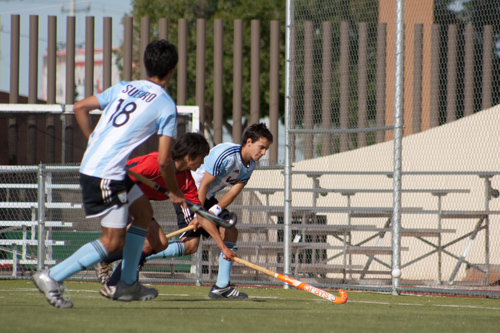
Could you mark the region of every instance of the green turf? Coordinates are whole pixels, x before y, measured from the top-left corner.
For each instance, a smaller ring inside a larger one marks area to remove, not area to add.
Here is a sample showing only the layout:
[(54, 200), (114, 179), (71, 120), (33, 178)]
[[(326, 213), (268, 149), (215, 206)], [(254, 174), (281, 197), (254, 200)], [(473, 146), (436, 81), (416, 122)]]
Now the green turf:
[(122, 303), (105, 299), (97, 294), (100, 287), (97, 283), (66, 282), (74, 303), (74, 309), (56, 309), (51, 307), (29, 280), (0, 280), (0, 326), (2, 332), (198, 332), (208, 333), (217, 332), (364, 332), (498, 332), (500, 320), (500, 300), (479, 298), (454, 298), (421, 296), (394, 296), (385, 294), (349, 292), (349, 301), (343, 305), (334, 304), (303, 291), (292, 289), (258, 289), (242, 288), (251, 298), (247, 301), (218, 301), (207, 298), (209, 287), (179, 286), (156, 286), (160, 294), (157, 299), (147, 302)]

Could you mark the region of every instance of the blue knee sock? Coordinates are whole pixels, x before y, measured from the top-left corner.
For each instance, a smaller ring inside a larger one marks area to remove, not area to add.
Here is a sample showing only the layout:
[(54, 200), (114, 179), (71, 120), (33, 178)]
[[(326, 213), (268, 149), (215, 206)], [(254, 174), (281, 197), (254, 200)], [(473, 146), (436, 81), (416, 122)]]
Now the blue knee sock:
[[(223, 258), (223, 256), (222, 251), (219, 256), (219, 267), (218, 276), (216, 284), (218, 288), (223, 288), (229, 285), (230, 278), (230, 274), (233, 262), (227, 260)], [(237, 247), (235, 243), (225, 241), (224, 244), (231, 250), (235, 252), (237, 251)]]
[(127, 232), (126, 237), (125, 245), (123, 249), (122, 272), (120, 280), (126, 284), (131, 285), (137, 281), (137, 267), (139, 263), (142, 251), (146, 236), (146, 229), (132, 225)]
[(99, 240), (95, 240), (95, 241), (85, 244), (67, 259), (50, 269), (49, 276), (57, 281), (63, 281), (78, 272), (84, 270), (88, 267), (92, 267), (93, 265), (107, 257), (107, 251)]
[(185, 252), (185, 247), (183, 242), (181, 241), (176, 241), (172, 242), (169, 242), (168, 246), (165, 250), (155, 254), (153, 254), (146, 258), (146, 260), (157, 259), (161, 258), (174, 257), (183, 256)]

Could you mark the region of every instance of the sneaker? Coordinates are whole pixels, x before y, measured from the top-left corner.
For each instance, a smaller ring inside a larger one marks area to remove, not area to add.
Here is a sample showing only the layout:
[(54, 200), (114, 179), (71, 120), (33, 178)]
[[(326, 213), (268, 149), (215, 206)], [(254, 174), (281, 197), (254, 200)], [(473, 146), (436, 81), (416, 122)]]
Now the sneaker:
[(226, 286), (228, 287), (220, 288), (214, 284), (211, 289), (208, 295), (210, 298), (219, 299), (241, 300), (243, 300), (248, 299), (248, 295), (244, 293), (237, 290), (230, 285)]
[(158, 293), (156, 289), (152, 288), (148, 288), (143, 286), (137, 281), (133, 284), (129, 286), (123, 282), (119, 281), (115, 288), (115, 291), (112, 296), (112, 299), (115, 300), (127, 302), (137, 300), (142, 301), (146, 301), (151, 300), (157, 297)]
[(57, 308), (72, 308), (73, 304), (69, 297), (65, 298), (63, 296), (65, 289), (64, 285), (60, 282), (56, 281), (49, 276), (49, 269), (44, 269), (46, 270), (38, 271), (32, 278), (32, 280), (40, 292), (44, 294), (49, 304)]
[(109, 264), (105, 262), (100, 262), (95, 265), (94, 266), (95, 272), (96, 270), (97, 277), (100, 283), (104, 285), (105, 284), (109, 281), (110, 276), (109, 271)]
[(109, 283), (105, 283), (99, 292), (101, 296), (111, 299), (113, 299), (113, 297), (116, 291), (116, 286), (111, 286), (107, 284)]

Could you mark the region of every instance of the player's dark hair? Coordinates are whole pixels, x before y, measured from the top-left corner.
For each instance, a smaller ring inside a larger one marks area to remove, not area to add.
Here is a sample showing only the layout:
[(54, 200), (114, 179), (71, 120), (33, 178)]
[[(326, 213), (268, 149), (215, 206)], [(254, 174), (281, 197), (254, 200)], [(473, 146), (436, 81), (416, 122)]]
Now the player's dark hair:
[(182, 158), (187, 155), (193, 160), (200, 156), (205, 156), (209, 154), (210, 149), (209, 145), (205, 137), (198, 133), (186, 133), (176, 140), (172, 152), (172, 157), (174, 160)]
[(257, 141), (261, 138), (266, 138), (271, 144), (273, 141), (273, 136), (272, 134), (267, 127), (265, 123), (261, 123), (257, 124), (253, 124), (248, 127), (247, 127), (242, 136), (242, 145), (245, 145), (248, 139), (250, 138), (252, 142), (252, 143)]
[(148, 44), (145, 50), (143, 59), (146, 71), (148, 77), (157, 77), (161, 79), (165, 77), (169, 72), (172, 69), (177, 65), (178, 59), (178, 55), (176, 47), (174, 45), (163, 39), (154, 41)]

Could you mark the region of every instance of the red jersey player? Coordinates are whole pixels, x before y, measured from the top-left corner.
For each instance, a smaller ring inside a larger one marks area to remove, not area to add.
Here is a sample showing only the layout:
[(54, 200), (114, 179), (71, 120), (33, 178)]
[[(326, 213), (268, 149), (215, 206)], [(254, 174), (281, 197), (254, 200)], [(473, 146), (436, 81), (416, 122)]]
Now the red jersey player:
[[(195, 170), (200, 167), (210, 148), (207, 141), (200, 133), (186, 133), (177, 140), (171, 153), (175, 169), (175, 175), (179, 189), (184, 193), (185, 199), (199, 205), (198, 191), (194, 180), (191, 174), (191, 170)], [(158, 166), (158, 151), (149, 154), (133, 158), (127, 162), (127, 167), (166, 188), (167, 188)], [(151, 254), (158, 253), (166, 249), (168, 245), (168, 241), (161, 227), (154, 218), (149, 225), (139, 265), (140, 267), (145, 262), (145, 258)], [(111, 297), (114, 292), (114, 287), (120, 278), (121, 270), (121, 265), (117, 266), (110, 279), (108, 275), (109, 264), (122, 258), (121, 252), (107, 258), (95, 266), (100, 282), (104, 285), (100, 292), (105, 297)], [(204, 229), (215, 240), (223, 254), (230, 260), (236, 256), (235, 252), (231, 251), (224, 243), (216, 227), (209, 221), (201, 217), (190, 214), (183, 214), (191, 220), (185, 222), (195, 227), (194, 231), (200, 227)], [(131, 176), (132, 180), (138, 183), (145, 196), (151, 200), (161, 201), (168, 200), (168, 196), (153, 189), (139, 182)]]

